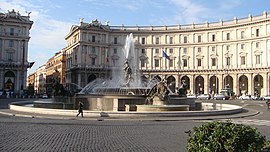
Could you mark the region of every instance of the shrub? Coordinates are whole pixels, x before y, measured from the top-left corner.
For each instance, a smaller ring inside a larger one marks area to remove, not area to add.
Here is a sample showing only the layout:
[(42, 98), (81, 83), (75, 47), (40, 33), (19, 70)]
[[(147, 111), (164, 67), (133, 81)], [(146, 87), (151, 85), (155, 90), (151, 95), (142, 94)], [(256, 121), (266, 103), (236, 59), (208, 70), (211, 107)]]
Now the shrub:
[(206, 123), (199, 127), (193, 127), (193, 136), (191, 131), (188, 132), (189, 136), (187, 146), (187, 150), (190, 152), (219, 152), (254, 152), (261, 151), (266, 141), (265, 136), (263, 136), (258, 132), (256, 128), (254, 128), (240, 124), (236, 124), (229, 122), (212, 122)]

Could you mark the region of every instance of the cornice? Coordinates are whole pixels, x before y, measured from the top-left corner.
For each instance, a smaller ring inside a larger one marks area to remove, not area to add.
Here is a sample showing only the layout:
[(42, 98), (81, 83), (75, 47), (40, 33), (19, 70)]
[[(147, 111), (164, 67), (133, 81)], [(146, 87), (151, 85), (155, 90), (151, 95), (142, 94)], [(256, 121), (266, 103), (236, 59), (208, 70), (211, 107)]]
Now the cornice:
[(185, 73), (193, 74), (200, 73), (209, 73), (207, 74), (214, 73), (218, 73), (218, 74), (227, 72), (230, 73), (242, 73), (240, 72), (247, 73), (257, 71), (257, 72), (268, 71), (270, 72), (270, 67), (262, 67), (258, 68), (242, 68), (226, 69), (170, 69), (163, 70), (149, 69), (141, 69), (142, 72), (158, 72), (167, 73), (171, 72), (180, 74)]

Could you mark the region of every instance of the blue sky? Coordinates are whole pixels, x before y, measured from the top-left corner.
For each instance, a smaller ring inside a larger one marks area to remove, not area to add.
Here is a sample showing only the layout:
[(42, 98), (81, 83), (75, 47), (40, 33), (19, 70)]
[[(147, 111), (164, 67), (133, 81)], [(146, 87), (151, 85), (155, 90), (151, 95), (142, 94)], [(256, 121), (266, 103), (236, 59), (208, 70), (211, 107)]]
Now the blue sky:
[(250, 14), (255, 16), (261, 14), (265, 11), (270, 12), (270, 0), (0, 0), (0, 12), (5, 13), (9, 10), (14, 9), (22, 14), (20, 15), (27, 15), (26, 12), (31, 12), (30, 16), (34, 23), (30, 32), (30, 36), (28, 61), (30, 62), (34, 61), (35, 63), (33, 67), (27, 72), (29, 74), (42, 65), (57, 52), (64, 48), (66, 44), (64, 37), (69, 32), (71, 25), (78, 25), (80, 18), (84, 18), (84, 22), (89, 22), (92, 20), (97, 19), (105, 25), (105, 21), (109, 21), (109, 25), (114, 26), (119, 26), (123, 24), (127, 26), (132, 25), (146, 26), (155, 25), (173, 25), (184, 24), (211, 22), (217, 22), (221, 19), (226, 20), (231, 20), (235, 17), (240, 18), (246, 17)]

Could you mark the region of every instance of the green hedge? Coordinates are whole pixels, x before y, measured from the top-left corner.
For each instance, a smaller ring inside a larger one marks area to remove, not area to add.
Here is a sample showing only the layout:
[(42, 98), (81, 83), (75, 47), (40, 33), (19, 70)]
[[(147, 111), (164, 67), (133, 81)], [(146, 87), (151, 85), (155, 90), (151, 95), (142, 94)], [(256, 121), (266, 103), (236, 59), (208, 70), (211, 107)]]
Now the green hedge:
[(236, 124), (229, 122), (210, 122), (202, 125), (202, 126), (193, 128), (193, 135), (191, 130), (188, 132), (189, 136), (187, 146), (187, 150), (190, 152), (257, 152), (261, 151), (263, 147), (266, 142), (265, 136), (261, 135), (256, 128), (254, 128), (240, 124)]

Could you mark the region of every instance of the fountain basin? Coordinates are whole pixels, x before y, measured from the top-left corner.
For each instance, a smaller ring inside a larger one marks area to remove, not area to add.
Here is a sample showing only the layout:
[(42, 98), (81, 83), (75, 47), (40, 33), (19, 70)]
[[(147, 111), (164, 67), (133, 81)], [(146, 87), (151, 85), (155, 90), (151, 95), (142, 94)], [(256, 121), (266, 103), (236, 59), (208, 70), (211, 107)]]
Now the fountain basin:
[[(226, 115), (230, 115), (240, 113), (243, 111), (243, 108), (240, 106), (228, 104), (220, 104), (206, 103), (202, 103), (203, 110), (197, 111), (155, 111), (139, 112), (133, 111), (129, 112), (123, 111), (119, 111), (115, 112), (111, 111), (96, 111), (84, 110), (84, 116), (87, 117), (111, 117), (115, 118), (120, 117), (118, 118), (125, 117), (132, 117), (136, 118), (147, 117), (192, 117), (197, 116), (195, 117), (211, 116)], [(40, 114), (42, 117), (46, 117), (44, 115), (52, 116), (52, 115), (60, 117), (73, 117), (77, 114), (77, 110), (52, 109), (44, 108), (38, 108), (26, 106), (25, 105), (33, 104), (33, 102), (15, 102), (10, 104), (10, 109), (14, 111), (24, 112), (36, 117)]]
[(189, 111), (189, 105), (136, 105), (137, 109), (137, 112), (142, 112), (157, 111)]
[[(195, 99), (193, 99), (185, 97), (174, 96), (170, 96), (170, 100), (167, 107), (162, 105), (158, 108), (154, 106), (150, 109), (151, 105), (145, 106), (146, 95), (109, 95), (91, 94), (83, 95), (85, 94), (80, 94), (76, 96), (75, 107), (75, 109), (79, 108), (77, 106), (79, 101), (83, 102), (85, 110), (100, 111), (135, 111), (137, 110), (126, 110), (127, 105), (128, 106), (130, 107), (127, 109), (133, 109), (134, 105), (141, 107), (139, 111), (147, 108), (152, 111), (163, 111), (166, 109), (170, 111), (185, 111), (184, 109), (188, 104), (188, 110), (196, 110)], [(172, 110), (176, 108), (178, 106), (178, 109), (182, 109), (180, 110)], [(180, 105), (186, 105), (184, 106), (179, 106)], [(142, 107), (147, 106), (144, 108)], [(174, 108), (172, 107), (175, 106)]]
[(33, 104), (34, 107), (39, 108), (43, 108), (58, 109), (74, 109), (74, 104), (72, 103), (59, 102), (51, 101), (34, 101)]

